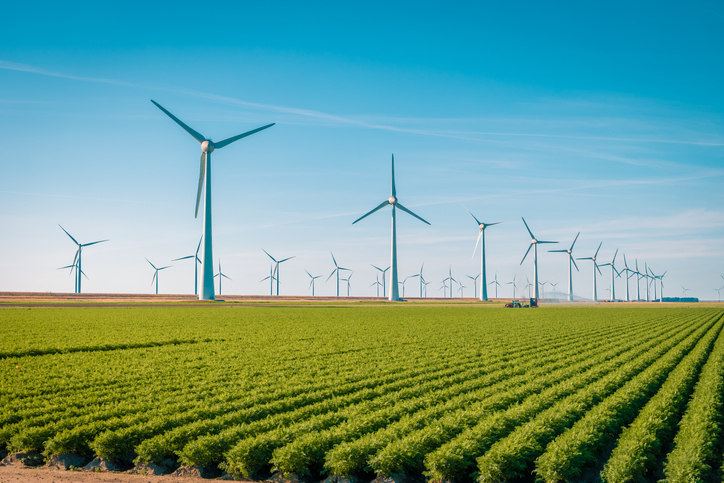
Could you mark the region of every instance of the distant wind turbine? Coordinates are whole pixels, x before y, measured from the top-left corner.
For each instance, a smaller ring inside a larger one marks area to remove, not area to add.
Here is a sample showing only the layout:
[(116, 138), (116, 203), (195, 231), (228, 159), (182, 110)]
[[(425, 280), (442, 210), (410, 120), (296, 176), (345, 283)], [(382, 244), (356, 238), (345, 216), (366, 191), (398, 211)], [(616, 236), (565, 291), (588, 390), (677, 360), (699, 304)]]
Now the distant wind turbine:
[(219, 277), (219, 290), (218, 295), (222, 295), (221, 289), (221, 285), (222, 277), (227, 279), (231, 281), (233, 279), (231, 279), (222, 272), (221, 268), (220, 259), (219, 262), (219, 266), (218, 264), (219, 272), (213, 276), (215, 277)]
[(390, 266), (389, 266), (385, 269), (384, 270), (374, 265), (370, 265), (373, 267), (381, 273), (382, 277), (382, 288), (383, 296), (385, 296), (386, 292), (386, 277), (385, 275), (387, 271), (392, 267)]
[(602, 275), (600, 269), (597, 264), (597, 256), (599, 252), (602, 245), (602, 242), (601, 242), (594, 255), (591, 257), (578, 258), (578, 260), (591, 260), (593, 263), (593, 288), (592, 299), (595, 303), (597, 300), (597, 283), (596, 270)]
[(274, 283), (276, 280), (276, 275), (275, 277), (276, 271), (276, 266), (273, 262), (270, 266), (270, 275), (259, 281), (262, 282), (266, 280), (270, 280), (270, 296), (273, 296), (274, 292)]
[[(376, 281), (372, 284), (369, 287), (376, 286), (376, 296), (379, 297), (379, 292), (380, 288), (382, 285), (379, 281), (379, 275), (376, 275)], [(383, 292), (384, 294), (384, 291)]]
[(354, 272), (352, 271), (348, 276), (346, 279), (339, 279), (342, 281), (346, 282), (347, 286), (347, 295), (349, 298), (350, 294), (350, 282), (352, 275), (353, 277)]
[(464, 298), (464, 288), (468, 288), (462, 284), (463, 283), (457, 282), (459, 286), (460, 297), (463, 298)]
[(537, 248), (538, 244), (546, 244), (559, 243), (555, 241), (545, 241), (537, 240), (531, 231), (524, 219), (522, 218), (527, 230), (531, 237), (531, 242), (526, 253), (520, 263), (521, 266), (533, 246), (534, 250), (534, 290), (536, 300), (539, 296), (538, 291), (538, 269), (537, 252)]
[(443, 280), (443, 283), (450, 281), (449, 292), (449, 297), (452, 298), (453, 296), (453, 287), (452, 283), (455, 282), (455, 283), (459, 283), (457, 280), (452, 277), (451, 272), (451, 267), (449, 267), (449, 276)]
[(330, 275), (327, 280), (328, 281), (332, 276), (336, 274), (336, 296), (339, 297), (339, 283), (340, 279), (339, 277), (339, 273), (341, 270), (350, 271), (352, 270), (342, 267), (340, 267), (337, 263), (335, 258), (334, 257), (332, 252), (330, 252), (334, 262), (335, 268)]
[(497, 271), (495, 274), (495, 277), (493, 281), (488, 284), (493, 285), (495, 285), (495, 297), (497, 300), (498, 296), (498, 287), (500, 287), (500, 284), (497, 279)]
[(280, 273), (280, 264), (291, 259), (295, 258), (295, 256), (289, 257), (278, 261), (267, 252), (265, 251), (267, 250), (262, 249), (269, 257), (275, 264), (276, 280), (277, 288), (277, 296), (279, 295)]
[(615, 276), (618, 276), (620, 279), (620, 273), (616, 270), (615, 265), (615, 260), (619, 249), (617, 249), (611, 262), (604, 264), (598, 266), (600, 267), (611, 266), (611, 287), (610, 291), (611, 295), (611, 301), (616, 301), (615, 292)]
[(211, 153), (216, 149), (220, 149), (238, 140), (273, 126), (274, 123), (263, 126), (218, 142), (214, 142), (188, 126), (159, 104), (152, 100), (151, 102), (180, 126), (195, 139), (200, 143), (202, 152), (200, 166), (200, 173), (197, 194), (195, 217), (197, 217), (202, 193), (205, 188), (203, 223), (203, 245), (204, 249), (202, 255), (202, 284), (199, 299), (204, 300), (214, 300), (215, 296), (214, 291), (213, 256), (212, 251), (211, 182)]
[(626, 258), (624, 253), (623, 257), (624, 259), (624, 267), (621, 271), (626, 273), (625, 279), (626, 283), (626, 301), (628, 302), (630, 301), (629, 280), (633, 275), (630, 275), (630, 273), (635, 273), (633, 269), (632, 271), (628, 266)]
[(391, 248), (391, 267), (389, 300), (394, 301), (399, 300), (397, 262), (396, 224), (396, 207), (429, 225), (431, 224), (399, 203), (396, 194), (394, 175), (394, 155), (392, 155), (392, 174), (391, 193), (390, 197), (375, 208), (353, 222), (354, 224), (375, 212), (389, 205), (392, 205), (392, 225)]
[(516, 287), (517, 289), (516, 280), (516, 276), (518, 275), (514, 275), (513, 280), (510, 282), (505, 283), (508, 285), (512, 285), (513, 290), (513, 294), (512, 298), (515, 299), (516, 297)]
[[(526, 285), (525, 285), (523, 290), (529, 289), (528, 290), (528, 298), (530, 298), (530, 288), (533, 284), (532, 285), (527, 276), (526, 279)], [(536, 286), (536, 290), (537, 292), (537, 288)]]
[(723, 288), (724, 290), (724, 287), (719, 287), (721, 288), (715, 288), (714, 291), (716, 291), (718, 295), (717, 302), (720, 302), (720, 293)]
[[(481, 244), (481, 263), (480, 276), (482, 276), (481, 285), (481, 290), (480, 301), (488, 301), (487, 292), (487, 280), (485, 260), (485, 229), (491, 226), (502, 223), (503, 222), (486, 223), (480, 222), (463, 204), (463, 206), (473, 218), (478, 225), (479, 233), (473, 253), (473, 257), (479, 243)], [(477, 298), (477, 289), (475, 297)]]
[(158, 268), (146, 258), (147, 262), (153, 267), (155, 271), (152, 280), (152, 284), (153, 286), (155, 280), (155, 293), (158, 294), (158, 279), (159, 279), (158, 275), (159, 271), (163, 270), (164, 269), (170, 268), (170, 266), (166, 266)]
[(580, 234), (579, 231), (569, 249), (555, 250), (549, 250), (549, 252), (555, 252), (566, 253), (568, 254), (569, 264), (568, 290), (568, 300), (571, 301), (573, 300), (572, 277), (572, 269), (574, 265), (577, 271), (579, 270), (572, 255), (572, 251), (577, 240)]
[(310, 287), (312, 291), (312, 296), (314, 296), (314, 282), (317, 278), (321, 278), (323, 276), (312, 276), (309, 272), (305, 270), (306, 274), (307, 273), (311, 280), (310, 281)]
[(172, 261), (177, 261), (181, 260), (194, 258), (195, 260), (194, 266), (195, 270), (194, 283), (194, 293), (198, 296), (198, 266), (201, 262), (198, 256), (199, 251), (201, 246), (202, 238), (201, 238), (197, 247), (195, 254), (171, 260)]
[(686, 298), (686, 292), (690, 290), (690, 289), (685, 288), (682, 284), (682, 298)]
[(81, 259), (82, 253), (82, 249), (85, 247), (105, 242), (110, 240), (102, 240), (89, 243), (81, 244), (73, 237), (60, 225), (59, 226), (71, 239), (77, 246), (77, 249), (73, 264), (76, 266), (76, 282), (75, 293), (82, 293), (81, 288), (81, 274), (85, 275), (82, 270)]
[[(474, 298), (478, 299), (477, 298), (477, 280), (481, 275), (479, 274), (475, 277), (473, 277), (469, 275), (466, 275), (466, 277), (471, 279), (474, 283)], [(486, 295), (484, 300), (487, 300), (487, 292), (486, 290)], [(483, 300), (483, 298), (480, 299)], [(482, 286), (481, 289), (482, 291)]]
[(420, 272), (417, 275), (419, 276), (420, 286), (420, 298), (424, 297), (423, 296), (423, 289), (425, 282), (423, 275), (424, 261), (421, 266)]

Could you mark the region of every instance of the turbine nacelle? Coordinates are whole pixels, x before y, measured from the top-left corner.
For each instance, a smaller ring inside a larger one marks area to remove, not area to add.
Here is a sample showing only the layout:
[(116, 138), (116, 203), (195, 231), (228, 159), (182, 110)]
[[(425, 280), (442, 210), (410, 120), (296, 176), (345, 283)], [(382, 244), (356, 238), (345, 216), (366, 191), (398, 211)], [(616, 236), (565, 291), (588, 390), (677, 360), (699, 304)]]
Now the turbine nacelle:
[(391, 205), (393, 205), (397, 203), (397, 198), (393, 195), (388, 198), (388, 203)]
[(201, 143), (201, 149), (204, 153), (208, 153), (208, 154), (212, 153), (215, 149), (215, 145), (212, 141), (208, 140), (206, 140)]

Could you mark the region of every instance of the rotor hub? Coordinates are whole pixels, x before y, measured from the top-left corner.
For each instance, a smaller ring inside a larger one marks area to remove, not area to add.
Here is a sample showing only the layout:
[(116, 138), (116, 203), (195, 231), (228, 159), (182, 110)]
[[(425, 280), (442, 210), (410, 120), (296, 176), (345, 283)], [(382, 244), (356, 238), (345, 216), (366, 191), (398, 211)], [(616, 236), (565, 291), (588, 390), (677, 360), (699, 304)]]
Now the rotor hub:
[(203, 152), (211, 154), (215, 149), (215, 146), (213, 142), (209, 140), (206, 140), (201, 143), (201, 148)]
[(395, 196), (391, 196), (388, 198), (388, 202), (392, 205), (393, 205), (397, 203), (397, 198)]

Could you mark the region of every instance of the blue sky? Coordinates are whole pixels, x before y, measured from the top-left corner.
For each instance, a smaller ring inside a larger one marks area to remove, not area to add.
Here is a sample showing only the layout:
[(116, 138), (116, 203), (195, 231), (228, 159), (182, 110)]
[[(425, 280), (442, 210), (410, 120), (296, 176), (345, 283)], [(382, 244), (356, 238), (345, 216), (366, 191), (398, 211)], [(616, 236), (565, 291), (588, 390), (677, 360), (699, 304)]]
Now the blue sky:
[[(76, 249), (57, 223), (81, 241), (112, 240), (84, 251), (84, 292), (150, 293), (153, 273), (144, 256), (160, 266), (196, 250), (202, 222), (193, 216), (198, 175), (199, 145), (149, 102), (154, 99), (204, 135), (219, 140), (274, 121), (276, 126), (216, 152), (213, 163), (214, 254), (228, 277), (221, 294), (266, 294), (269, 262), (262, 248), (279, 257), (296, 256), (283, 265), (281, 294), (308, 294), (308, 272), (325, 277), (317, 281), (316, 294), (333, 294), (331, 250), (342, 265), (354, 269), (352, 295), (373, 295), (374, 268), (389, 263), (389, 211), (380, 212), (353, 226), (351, 222), (389, 196), (390, 154), (395, 153), (399, 201), (433, 224), (429, 226), (401, 213), (398, 219), (400, 278), (416, 273), (422, 263), (433, 296), (450, 267), (455, 278), (478, 274), (478, 259), (471, 256), (478, 230), (461, 202), (483, 221), (508, 221), (487, 232), (489, 279), (497, 272), (500, 282), (532, 278), (532, 260), (519, 263), (530, 241), (520, 217), (525, 217), (536, 236), (568, 246), (580, 230), (575, 256), (591, 256), (601, 241), (600, 258), (608, 262), (617, 248), (620, 254), (665, 272), (665, 295), (681, 295), (683, 285), (701, 299), (716, 299), (714, 288), (724, 285), (724, 194), (724, 9), (718, 2), (614, 2), (585, 6), (578, 2), (464, 3), (265, 3), (218, 2), (200, 7), (191, 3), (16, 2), (5, 6), (0, 34), (0, 120), (2, 184), (0, 188), (0, 291), (73, 291), (73, 277), (56, 268), (70, 264)], [(193, 264), (183, 260), (160, 274), (161, 293), (193, 292)], [(540, 252), (540, 277), (565, 291), (568, 267), (564, 255)], [(591, 297), (591, 263), (580, 262), (573, 293)], [(598, 280), (600, 297), (606, 297), (610, 281), (606, 271)], [(624, 282), (617, 280), (617, 296), (623, 294)], [(506, 285), (498, 294), (511, 295)]]

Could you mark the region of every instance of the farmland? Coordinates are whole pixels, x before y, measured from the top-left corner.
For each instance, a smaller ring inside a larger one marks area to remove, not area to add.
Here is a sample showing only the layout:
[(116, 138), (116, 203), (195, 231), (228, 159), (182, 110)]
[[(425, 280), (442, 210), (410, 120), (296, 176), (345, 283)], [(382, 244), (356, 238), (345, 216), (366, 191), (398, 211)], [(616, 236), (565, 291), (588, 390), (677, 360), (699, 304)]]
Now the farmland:
[(5, 308), (0, 310), (0, 445), (4, 452), (36, 451), (48, 457), (66, 452), (128, 464), (172, 464), (224, 471), (248, 478), (264, 478), (275, 471), (317, 481), (331, 475), (372, 479), (377, 475), (423, 477), (436, 481), (580, 481), (721, 481), (722, 456), (721, 424), (724, 387), (724, 310), (715, 307), (595, 306), (508, 310), (495, 305), (435, 304), (366, 304), (260, 307), (242, 306)]

